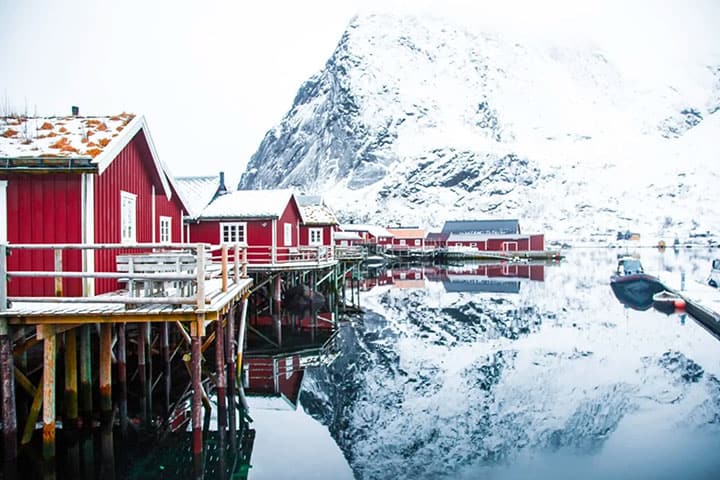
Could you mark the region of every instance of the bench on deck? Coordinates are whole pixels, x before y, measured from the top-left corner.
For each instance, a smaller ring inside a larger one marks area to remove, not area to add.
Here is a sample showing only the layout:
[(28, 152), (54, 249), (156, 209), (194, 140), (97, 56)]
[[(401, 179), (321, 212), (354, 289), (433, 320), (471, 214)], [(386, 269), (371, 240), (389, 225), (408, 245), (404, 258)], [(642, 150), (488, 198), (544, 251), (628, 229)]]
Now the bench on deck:
[[(116, 267), (118, 272), (136, 274), (180, 274), (196, 274), (197, 264), (197, 255), (190, 252), (154, 252), (142, 254), (125, 254), (116, 256)], [(169, 286), (178, 289), (180, 294), (189, 296), (194, 293), (194, 279), (182, 280), (161, 280), (145, 279), (135, 280), (131, 278), (118, 280), (127, 283), (128, 293), (132, 296), (165, 296)], [(210, 265), (209, 252), (206, 252), (206, 266)]]

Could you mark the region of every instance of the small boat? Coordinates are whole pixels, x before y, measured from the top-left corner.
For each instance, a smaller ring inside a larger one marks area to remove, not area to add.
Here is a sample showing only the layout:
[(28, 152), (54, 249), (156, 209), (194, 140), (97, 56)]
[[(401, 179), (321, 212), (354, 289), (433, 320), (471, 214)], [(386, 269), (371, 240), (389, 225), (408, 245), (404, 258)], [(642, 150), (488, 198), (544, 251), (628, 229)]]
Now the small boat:
[(638, 259), (632, 257), (624, 256), (619, 259), (617, 268), (610, 280), (610, 285), (617, 299), (624, 305), (632, 309), (644, 311), (652, 307), (653, 303), (653, 295), (665, 290), (664, 286), (657, 277), (645, 273), (641, 263)]
[(720, 259), (715, 259), (712, 263), (711, 273), (708, 278), (707, 282), (709, 286), (716, 288), (720, 287)]
[(653, 307), (657, 310), (668, 315), (680, 311), (684, 311), (686, 304), (685, 300), (677, 294), (664, 290), (653, 295)]

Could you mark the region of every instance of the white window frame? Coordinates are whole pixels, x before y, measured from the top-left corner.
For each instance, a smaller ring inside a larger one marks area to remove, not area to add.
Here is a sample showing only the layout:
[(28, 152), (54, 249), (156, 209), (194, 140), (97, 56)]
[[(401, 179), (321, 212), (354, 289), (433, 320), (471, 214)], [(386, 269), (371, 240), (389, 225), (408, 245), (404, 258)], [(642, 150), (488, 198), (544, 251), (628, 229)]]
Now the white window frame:
[(283, 246), (288, 247), (292, 246), (292, 223), (285, 223), (283, 224), (284, 228), (284, 231)]
[(416, 247), (417, 246), (421, 246), (421, 240), (419, 239), (415, 239), (414, 243)]
[[(226, 244), (233, 245), (237, 243), (243, 244), (247, 244), (247, 222), (220, 222), (220, 244)], [(241, 237), (240, 232), (242, 232), (242, 240)]]
[(323, 246), (323, 228), (309, 228), (308, 235), (308, 246)]
[(168, 216), (159, 216), (159, 243), (163, 244), (167, 244), (172, 243), (172, 217)]
[(127, 244), (137, 243), (137, 195), (126, 191), (120, 191), (120, 243)]
[(399, 245), (402, 246), (406, 246), (406, 240), (404, 239), (399, 239)]

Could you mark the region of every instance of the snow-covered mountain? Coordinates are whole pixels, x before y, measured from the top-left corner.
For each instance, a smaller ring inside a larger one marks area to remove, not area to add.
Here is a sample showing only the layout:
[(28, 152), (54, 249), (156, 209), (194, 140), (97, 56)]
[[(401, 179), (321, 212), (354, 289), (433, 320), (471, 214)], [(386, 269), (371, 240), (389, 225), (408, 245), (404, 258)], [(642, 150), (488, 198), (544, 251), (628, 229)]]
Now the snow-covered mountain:
[(720, 203), (717, 196), (720, 122), (720, 44), (714, 51), (708, 46), (663, 70), (633, 71), (594, 41), (492, 32), (446, 19), (400, 15), (361, 15), (352, 21), (325, 67), (300, 88), (292, 107), (280, 124), (268, 132), (240, 180), (240, 188), (292, 187), (307, 193), (323, 194), (344, 221), (366, 221), (437, 226), (449, 219), (520, 217), (525, 231), (540, 230), (557, 237), (587, 238), (592, 234), (631, 229), (657, 236), (675, 237), (707, 232), (720, 233)]

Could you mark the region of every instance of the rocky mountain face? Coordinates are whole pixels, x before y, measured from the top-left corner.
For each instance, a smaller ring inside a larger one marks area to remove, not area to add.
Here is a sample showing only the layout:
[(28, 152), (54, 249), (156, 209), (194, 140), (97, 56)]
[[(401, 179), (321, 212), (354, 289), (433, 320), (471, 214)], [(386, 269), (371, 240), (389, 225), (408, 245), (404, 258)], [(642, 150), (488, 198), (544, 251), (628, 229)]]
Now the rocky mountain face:
[(302, 86), (284, 120), (268, 132), (241, 178), (240, 188), (294, 188), (305, 193), (322, 194), (343, 220), (435, 227), (450, 219), (519, 217), (526, 230), (544, 231), (555, 237), (581, 239), (630, 229), (661, 237), (688, 236), (720, 231), (720, 207), (712, 193), (718, 180), (716, 139), (720, 129), (720, 58), (689, 58), (670, 79), (653, 73), (631, 75), (598, 46), (591, 43), (515, 37), (462, 26), (447, 20), (391, 15), (366, 15), (353, 19), (325, 67)]

